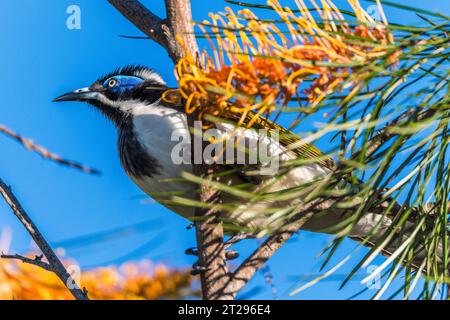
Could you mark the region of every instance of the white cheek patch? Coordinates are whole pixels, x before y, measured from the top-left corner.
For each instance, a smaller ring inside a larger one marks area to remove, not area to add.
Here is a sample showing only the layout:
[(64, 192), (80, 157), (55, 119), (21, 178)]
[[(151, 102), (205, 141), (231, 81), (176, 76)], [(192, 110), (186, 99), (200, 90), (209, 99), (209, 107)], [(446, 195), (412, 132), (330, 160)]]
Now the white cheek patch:
[(118, 108), (122, 111), (126, 113), (131, 113), (138, 105), (142, 104), (141, 102), (137, 100), (132, 100), (122, 101), (118, 100), (120, 101), (113, 101), (111, 105), (113, 107)]

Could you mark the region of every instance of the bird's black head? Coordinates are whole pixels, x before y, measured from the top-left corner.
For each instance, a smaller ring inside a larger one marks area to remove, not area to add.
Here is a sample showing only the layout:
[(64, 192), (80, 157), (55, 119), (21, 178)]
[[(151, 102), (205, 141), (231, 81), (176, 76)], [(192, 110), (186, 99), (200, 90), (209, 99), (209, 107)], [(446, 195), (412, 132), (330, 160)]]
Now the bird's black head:
[(167, 88), (166, 84), (159, 74), (148, 68), (141, 66), (128, 66), (117, 70), (100, 78), (90, 86), (72, 91), (60, 96), (54, 100), (55, 102), (68, 101), (80, 101), (88, 103), (98, 108), (112, 120), (116, 123), (121, 123), (122, 119), (131, 113), (134, 107), (144, 104), (151, 104), (159, 100), (164, 92)]

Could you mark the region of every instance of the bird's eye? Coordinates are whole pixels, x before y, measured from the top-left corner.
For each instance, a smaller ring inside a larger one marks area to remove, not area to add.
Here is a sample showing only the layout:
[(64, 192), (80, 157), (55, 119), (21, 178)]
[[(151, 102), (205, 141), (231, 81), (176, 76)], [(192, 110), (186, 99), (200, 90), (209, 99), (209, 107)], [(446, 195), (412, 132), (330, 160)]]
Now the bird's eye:
[(108, 87), (109, 87), (111, 88), (116, 86), (118, 82), (116, 79), (110, 79), (108, 82)]

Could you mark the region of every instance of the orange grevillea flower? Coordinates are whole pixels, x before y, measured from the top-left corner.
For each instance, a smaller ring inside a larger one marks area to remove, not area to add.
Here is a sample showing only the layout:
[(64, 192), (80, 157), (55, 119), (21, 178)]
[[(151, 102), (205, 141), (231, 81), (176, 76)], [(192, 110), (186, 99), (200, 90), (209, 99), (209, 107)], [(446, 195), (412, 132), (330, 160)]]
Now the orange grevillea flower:
[(277, 21), (260, 20), (251, 10), (245, 9), (235, 13), (228, 7), (225, 14), (210, 14), (210, 20), (197, 24), (202, 30), (211, 44), (211, 54), (203, 52), (201, 61), (189, 55), (179, 61), (175, 71), (179, 82), (179, 91), (186, 102), (186, 112), (190, 114), (196, 111), (201, 118), (206, 114), (223, 117), (229, 114), (239, 115), (240, 124), (250, 127), (259, 117), (273, 113), (276, 109), (294, 100), (306, 100), (307, 106), (302, 107), (303, 112), (311, 111), (330, 93), (346, 89), (350, 91), (346, 99), (349, 99), (360, 89), (364, 79), (370, 71), (363, 72), (362, 69), (384, 57), (393, 64), (395, 60), (395, 50), (391, 49), (394, 40), (381, 7), (378, 2), (378, 8), (382, 21), (376, 21), (361, 7), (357, 0), (348, 0), (356, 18), (354, 23), (346, 22), (344, 16), (330, 0), (320, 0), (320, 6), (311, 0), (311, 4), (315, 9), (314, 16), (303, 0), (296, 0), (296, 10), (281, 6), (277, 0), (269, 0), (268, 5), (278, 14)]
[[(114, 266), (103, 267), (84, 272), (74, 277), (79, 284), (87, 289), (90, 299), (108, 300), (113, 299), (137, 300), (178, 299), (195, 294), (191, 287), (191, 278), (188, 270), (181, 270), (171, 269), (162, 264), (155, 264), (146, 260), (138, 262), (130, 262), (118, 267)], [(25, 300), (60, 300), (73, 299), (72, 295), (55, 274), (35, 266), (15, 261), (0, 260), (0, 300), (12, 299)], [(65, 265), (71, 265), (70, 261), (65, 261)]]

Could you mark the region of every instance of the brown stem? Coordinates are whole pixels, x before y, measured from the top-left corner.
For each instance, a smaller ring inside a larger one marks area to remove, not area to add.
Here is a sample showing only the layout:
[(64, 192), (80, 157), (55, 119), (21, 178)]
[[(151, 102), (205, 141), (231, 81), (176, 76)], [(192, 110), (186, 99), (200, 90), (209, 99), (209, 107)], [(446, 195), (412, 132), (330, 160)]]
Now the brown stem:
[(229, 298), (234, 298), (239, 291), (250, 281), (258, 270), (262, 268), (267, 261), (301, 228), (303, 224), (311, 218), (316, 211), (322, 209), (322, 207), (329, 205), (323, 201), (312, 201), (310, 204), (306, 205), (304, 209), (293, 219), (294, 223), (282, 231), (277, 232), (270, 236), (238, 267), (230, 277), (227, 283), (222, 288), (219, 295)]
[(128, 20), (132, 23), (152, 40), (161, 45), (168, 52), (172, 59), (176, 58), (169, 49), (171, 47), (170, 43), (176, 39), (171, 38), (170, 35), (164, 32), (166, 21), (154, 14), (144, 6), (138, 0), (107, 0), (112, 5)]
[[(200, 272), (200, 277), (202, 289), (202, 295), (204, 300), (227, 300), (232, 298), (220, 294), (221, 290), (229, 279), (225, 255), (225, 250), (223, 238), (223, 227), (218, 217), (221, 213), (214, 209), (206, 210), (199, 210), (196, 214), (199, 220), (196, 223), (196, 233), (199, 259), (198, 264), (200, 268), (204, 268)], [(205, 203), (217, 203), (220, 195), (216, 190), (210, 188), (206, 188), (204, 184), (202, 187), (201, 201)]]
[(88, 173), (95, 174), (99, 174), (101, 173), (97, 170), (63, 158), (49, 151), (43, 147), (34, 143), (34, 142), (29, 139), (23, 137), (15, 132), (4, 126), (0, 124), (0, 132), (13, 139), (22, 145), (26, 148), (35, 152), (44, 158), (58, 163), (62, 165), (74, 168)]
[[(6, 185), (0, 177), (0, 193), (13, 212), (31, 236), (32, 238), (44, 255), (48, 262), (48, 266), (35, 262), (32, 264), (39, 266), (56, 274), (67, 288), (77, 300), (88, 300), (88, 298), (86, 290), (80, 288), (76, 283), (72, 277), (67, 271), (62, 263), (53, 251), (48, 243), (42, 235), (39, 230), (24, 209), (12, 191), (10, 187)], [(25, 262), (31, 263), (32, 260), (27, 258), (21, 258), (17, 255), (13, 256)], [(7, 258), (11, 258), (11, 256), (6, 256)]]
[[(202, 290), (202, 295), (204, 300), (228, 300), (233, 297), (221, 294), (223, 288), (229, 280), (228, 272), (225, 255), (225, 245), (223, 239), (223, 227), (220, 221), (220, 212), (214, 208), (208, 209), (196, 208), (195, 214), (196, 220), (196, 232), (198, 256), (199, 259), (198, 264), (200, 268), (200, 278)], [(196, 140), (199, 140), (202, 134), (201, 129), (194, 125), (195, 116), (188, 116), (188, 126), (194, 129), (191, 135), (192, 147), (191, 154), (192, 156), (191, 161), (193, 164), (193, 173), (198, 176), (209, 180), (218, 169), (214, 166), (203, 164), (195, 164), (195, 151)], [(220, 192), (211, 186), (206, 181), (201, 186), (200, 201), (204, 203), (213, 204), (220, 204)], [(196, 141), (205, 147), (205, 142)]]
[(25, 263), (37, 266), (47, 271), (53, 272), (53, 271), (49, 263), (42, 261), (42, 256), (36, 256), (34, 259), (28, 258), (18, 254), (12, 255), (2, 254), (1, 253), (0, 258), (4, 259), (19, 260)]
[(165, 0), (166, 8), (167, 18), (163, 19), (154, 14), (137, 0), (108, 0), (108, 2), (116, 8), (125, 18), (131, 22), (151, 39), (165, 48), (171, 58), (175, 63), (185, 55), (184, 49), (176, 39), (177, 34), (183, 42), (186, 49), (195, 56), (198, 50), (193, 30), (190, 0)]
[(233, 298), (253, 277), (258, 270), (264, 266), (264, 265), (273, 255), (277, 251), (287, 242), (298, 229), (297, 227), (290, 228), (290, 230), (275, 234), (271, 236), (258, 247), (236, 270), (232, 275), (230, 279), (221, 293), (222, 296)]
[(191, 56), (196, 57), (198, 51), (198, 47), (194, 33), (190, 0), (165, 0), (167, 16), (167, 20), (169, 21), (169, 26), (171, 37), (174, 38), (176, 34), (182, 41), (185, 47), (183, 48), (178, 44), (171, 49), (173, 55), (177, 57), (177, 61), (185, 55), (184, 48), (186, 49)]

